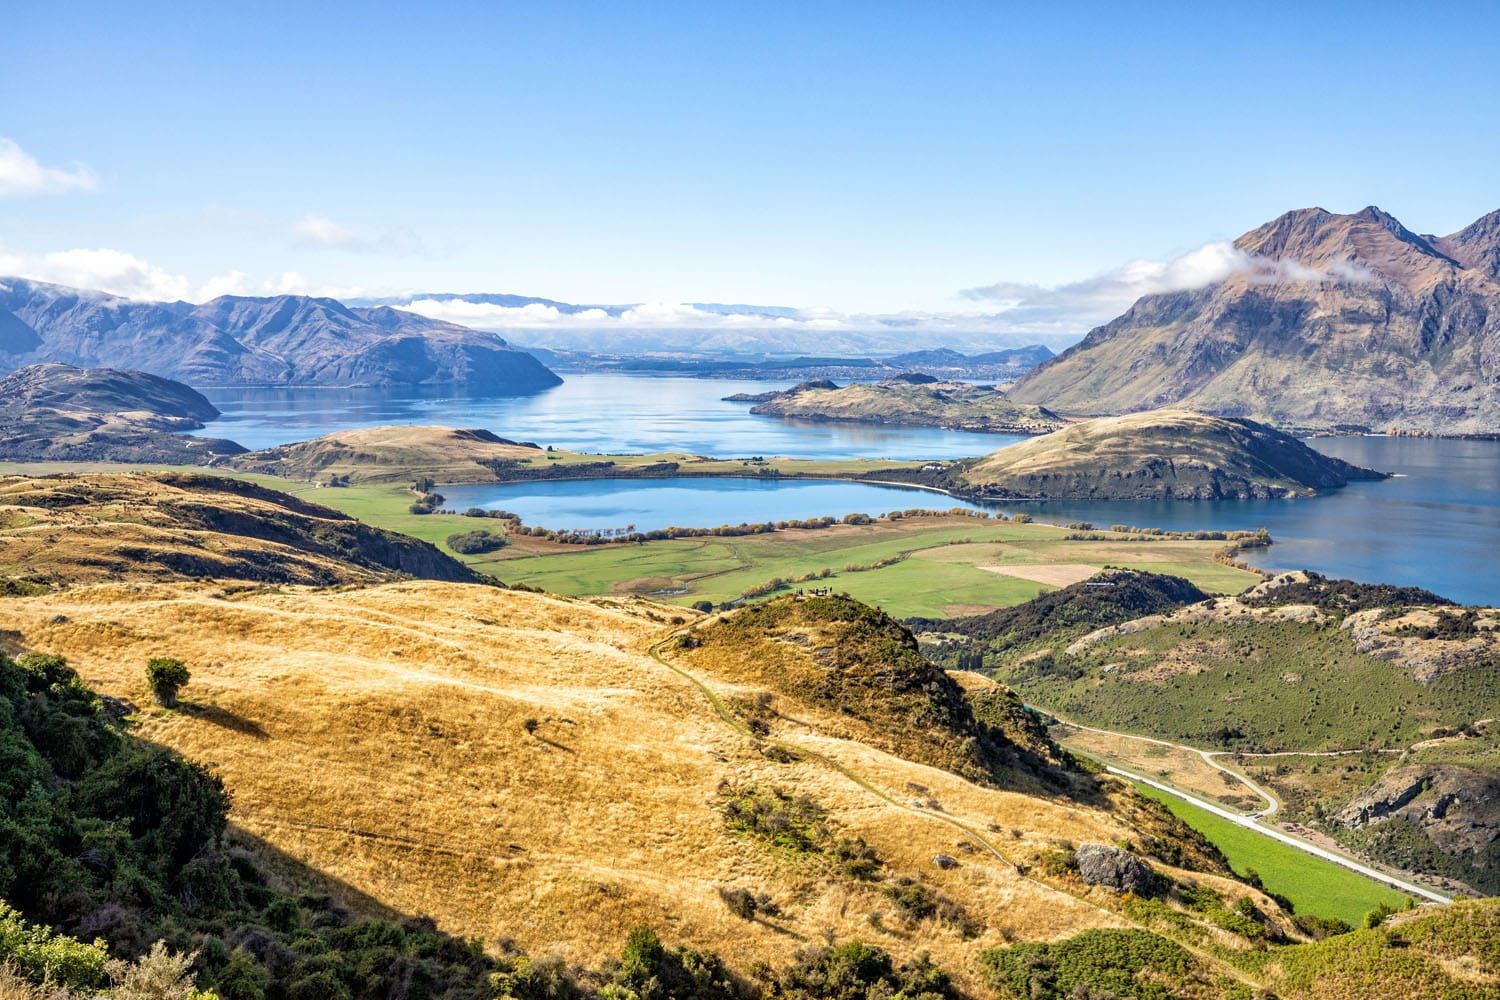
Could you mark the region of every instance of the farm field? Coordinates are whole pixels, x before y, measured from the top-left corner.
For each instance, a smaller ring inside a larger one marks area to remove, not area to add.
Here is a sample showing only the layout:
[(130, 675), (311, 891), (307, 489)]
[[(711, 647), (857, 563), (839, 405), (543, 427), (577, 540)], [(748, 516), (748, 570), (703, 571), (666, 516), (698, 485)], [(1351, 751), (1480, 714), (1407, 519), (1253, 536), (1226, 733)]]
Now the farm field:
[[(683, 605), (705, 600), (719, 605), (778, 578), (789, 580), (828, 570), (830, 575), (804, 585), (830, 586), (900, 617), (971, 614), (1016, 604), (1108, 564), (1184, 576), (1208, 592), (1235, 593), (1256, 582), (1257, 575), (1213, 561), (1224, 542), (1135, 539), (1068, 541), (1066, 529), (1046, 524), (1008, 522), (960, 516), (940, 516), (733, 537), (708, 536), (589, 547), (564, 545), (538, 538), (514, 537), (506, 548), (478, 556), (458, 556), (470, 564), (509, 583), (522, 583), (567, 596), (636, 593)], [(310, 499), (378, 527), (404, 533), (447, 549), (445, 540), (453, 534), (480, 529), (503, 531), (502, 522), (441, 513), (417, 515), (408, 510), (414, 497), (407, 483), (369, 483), (334, 489), (262, 474), (184, 467), (174, 471), (230, 475)], [(40, 475), (57, 472), (148, 471), (150, 467), (42, 463), (0, 464), (0, 473)], [(877, 569), (848, 569), (887, 562)]]
[[(791, 530), (762, 535), (679, 539), (533, 555), (505, 549), (500, 559), (473, 563), (511, 582), (527, 583), (555, 593), (574, 595), (628, 592), (650, 594), (673, 603), (726, 602), (778, 578), (786, 580), (830, 570), (830, 574), (802, 585), (831, 587), (901, 617), (973, 614), (1026, 601), (1053, 586), (1007, 572), (1014, 568), (1121, 565), (1183, 574), (1208, 591), (1234, 593), (1255, 582), (1255, 575), (1212, 561), (1222, 542), (1097, 542), (1065, 540), (1066, 530), (1048, 525), (999, 522), (962, 517), (923, 517), (863, 526), (841, 526), (813, 531)], [(887, 560), (899, 560), (877, 568), (858, 569)]]
[(1144, 795), (1157, 800), (1215, 844), (1222, 851), (1236, 872), (1243, 875), (1252, 870), (1257, 873), (1268, 891), (1286, 897), (1296, 906), (1296, 912), (1340, 919), (1358, 927), (1366, 914), (1383, 904), (1399, 908), (1406, 905), (1409, 896), (1329, 862), (1303, 852), (1211, 814), (1179, 798), (1137, 783), (1136, 788)]

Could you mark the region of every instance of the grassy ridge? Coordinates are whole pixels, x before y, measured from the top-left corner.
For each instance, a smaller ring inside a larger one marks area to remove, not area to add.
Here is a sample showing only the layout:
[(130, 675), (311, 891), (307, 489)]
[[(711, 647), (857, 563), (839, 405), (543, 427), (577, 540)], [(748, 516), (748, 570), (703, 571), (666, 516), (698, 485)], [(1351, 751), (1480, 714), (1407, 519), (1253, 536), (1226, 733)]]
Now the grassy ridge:
[(1216, 845), (1224, 853), (1237, 873), (1257, 872), (1267, 890), (1290, 899), (1298, 912), (1340, 919), (1357, 926), (1366, 914), (1383, 904), (1400, 907), (1409, 899), (1403, 893), (1329, 862), (1273, 840), (1199, 808), (1179, 798), (1138, 783), (1136, 787), (1144, 795), (1158, 801)]

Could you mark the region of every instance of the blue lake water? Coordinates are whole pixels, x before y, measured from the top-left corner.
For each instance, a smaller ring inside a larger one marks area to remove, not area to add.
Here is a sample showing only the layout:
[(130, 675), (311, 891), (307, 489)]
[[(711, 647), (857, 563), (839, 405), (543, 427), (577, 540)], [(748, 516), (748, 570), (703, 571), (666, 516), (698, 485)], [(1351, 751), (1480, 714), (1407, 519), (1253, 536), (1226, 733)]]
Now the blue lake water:
[(504, 437), (579, 451), (625, 453), (680, 451), (724, 457), (760, 455), (805, 458), (882, 457), (905, 459), (966, 457), (992, 451), (1017, 437), (919, 428), (900, 428), (783, 420), (750, 415), (750, 404), (722, 402), (723, 396), (789, 388), (793, 382), (569, 374), (563, 385), (536, 394), (510, 397), (454, 397), (449, 390), (207, 389), (204, 394), (225, 414), (201, 434), (229, 438), (254, 449), (303, 440), (341, 429), (388, 424), (431, 424), (488, 429)]
[[(721, 402), (721, 396), (788, 385), (725, 380), (572, 375), (563, 386), (534, 396), (483, 399), (363, 390), (213, 390), (206, 393), (226, 415), (203, 432), (257, 447), (300, 440), (342, 428), (390, 423), (434, 423), (490, 429), (503, 436), (592, 452), (686, 451), (716, 456), (955, 458), (983, 454), (1015, 439), (1003, 436), (924, 429), (806, 423), (751, 416), (747, 405)], [(1500, 441), (1348, 437), (1310, 440), (1312, 447), (1358, 464), (1399, 474), (1397, 479), (1356, 484), (1321, 497), (1301, 500), (1148, 503), (1062, 502), (999, 504), (995, 508), (1059, 522), (1079, 520), (1181, 529), (1269, 528), (1278, 544), (1249, 558), (1272, 568), (1305, 568), (1356, 579), (1418, 585), (1464, 602), (1500, 604)], [(839, 482), (678, 479), (674, 480), (597, 480), (444, 489), (451, 506), (495, 506), (518, 512), (528, 522), (558, 528), (704, 526), (918, 507), (949, 508), (958, 502), (928, 491)]]

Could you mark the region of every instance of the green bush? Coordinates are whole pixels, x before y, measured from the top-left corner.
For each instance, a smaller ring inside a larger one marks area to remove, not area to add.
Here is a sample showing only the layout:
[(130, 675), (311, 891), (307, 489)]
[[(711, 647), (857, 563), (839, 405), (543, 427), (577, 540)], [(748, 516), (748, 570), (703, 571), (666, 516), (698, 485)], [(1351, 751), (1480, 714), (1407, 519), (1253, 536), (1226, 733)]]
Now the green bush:
[(484, 530), (472, 530), (450, 535), (445, 540), (448, 548), (457, 553), (464, 555), (482, 554), (497, 550), (509, 544), (504, 536)]
[(933, 964), (924, 952), (912, 961), (896, 965), (889, 954), (882, 949), (856, 941), (814, 948), (796, 954), (792, 965), (777, 973), (762, 973), (762, 987), (767, 1000), (873, 1000), (957, 1000), (958, 994), (947, 975)]
[(176, 707), (180, 690), (189, 683), (190, 674), (186, 666), (178, 659), (167, 657), (158, 657), (150, 660), (146, 668), (147, 678), (152, 694), (157, 703), (168, 708)]
[(1171, 1000), (1182, 995), (1178, 988), (1190, 982), (1195, 973), (1193, 958), (1185, 949), (1161, 936), (1144, 930), (1100, 930), (1089, 930), (1057, 942), (1020, 944), (984, 952), (982, 960), (992, 985), (1001, 996), (1037, 1000), (1063, 1000), (1076, 996), (1111, 996), (1124, 1000)]
[(644, 926), (631, 931), (622, 952), (618, 968), (611, 982), (600, 993), (601, 1000), (734, 1000), (744, 993), (716, 955), (686, 949), (665, 947), (654, 932)]
[(25, 978), (33, 982), (47, 982), (72, 990), (87, 990), (104, 985), (109, 954), (100, 940), (89, 944), (55, 933), (47, 928), (26, 922), (16, 910), (0, 901), (0, 967), (12, 966)]

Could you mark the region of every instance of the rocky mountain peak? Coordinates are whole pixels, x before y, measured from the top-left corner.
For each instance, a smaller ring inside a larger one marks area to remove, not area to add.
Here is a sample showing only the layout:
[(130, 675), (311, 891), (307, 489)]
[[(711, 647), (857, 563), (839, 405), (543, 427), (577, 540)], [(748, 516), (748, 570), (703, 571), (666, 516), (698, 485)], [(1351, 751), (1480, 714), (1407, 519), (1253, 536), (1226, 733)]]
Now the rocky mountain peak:
[(1033, 370), (1010, 393), (1011, 399), (1077, 415), (1120, 414), (1167, 406), (1185, 406), (1221, 416), (1242, 416), (1296, 429), (1391, 429), (1429, 433), (1496, 433), (1500, 421), (1500, 212), (1493, 212), (1449, 237), (1420, 236), (1377, 205), (1344, 215), (1316, 207), (1292, 210), (1241, 236), (1235, 244), (1256, 267), (1197, 290), (1142, 297), (1118, 318), (1096, 329), (1066, 353)]

